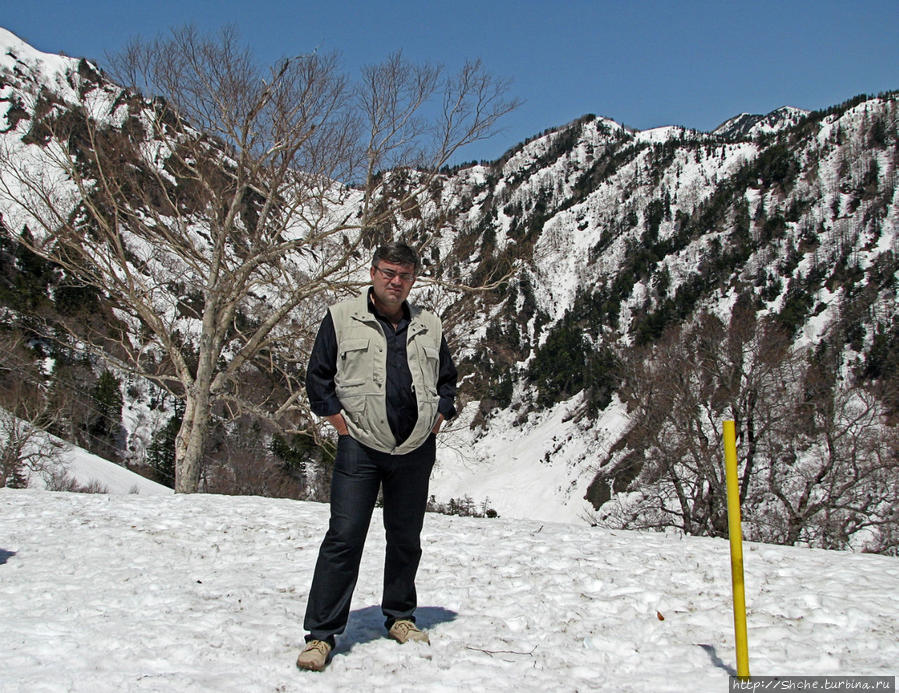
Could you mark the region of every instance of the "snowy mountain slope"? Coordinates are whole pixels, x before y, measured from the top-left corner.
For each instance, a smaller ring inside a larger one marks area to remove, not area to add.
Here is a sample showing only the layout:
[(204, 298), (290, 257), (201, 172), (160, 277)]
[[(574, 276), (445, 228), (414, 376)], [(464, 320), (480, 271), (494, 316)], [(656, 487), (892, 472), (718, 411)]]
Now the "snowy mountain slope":
[[(399, 646), (385, 637), (379, 607), (383, 538), (378, 516), (373, 523), (348, 626), (328, 669), (320, 674), (298, 672), (293, 664), (302, 642), (302, 617), (317, 548), (327, 521), (327, 506), (297, 501), (205, 495), (160, 497), (83, 495), (0, 489), (0, 647), (4, 654), (0, 690), (12, 693), (39, 690), (94, 691), (260, 691), (407, 690), (448, 691), (647, 691), (724, 690), (735, 667), (728, 542), (526, 521), (427, 516), (424, 531), (425, 552), (419, 575), (419, 621), (430, 631), (432, 646)], [(892, 615), (899, 577), (895, 558), (748, 544), (745, 557), (750, 672), (755, 675), (894, 675), (899, 651), (899, 627)]]
[(469, 427), (477, 409), (476, 403), (469, 403), (456, 420), (446, 425), (438, 441), (438, 457), (429, 488), (438, 501), (471, 498), (477, 510), (493, 509), (502, 517), (521, 518), (553, 522), (585, 523), (593, 521), (594, 509), (586, 497), (592, 477), (591, 465), (597, 462), (609, 441), (615, 441), (626, 426), (626, 413), (620, 404), (611, 406), (594, 422), (577, 421), (573, 415), (581, 405), (578, 397), (545, 410), (535, 412), (522, 422), (517, 420), (520, 415), (510, 409), (497, 412), (488, 429), (474, 434)]
[(19, 76), (40, 75), (46, 86), (62, 97), (73, 101), (77, 98), (76, 93), (72, 88), (69, 77), (73, 69), (77, 69), (78, 60), (61, 55), (55, 55), (38, 51), (9, 31), (0, 26), (0, 68), (7, 70)]
[[(579, 520), (593, 509), (583, 497), (601, 462), (627, 429), (624, 408), (601, 382), (604, 349), (626, 352), (636, 343), (652, 344), (668, 328), (708, 311), (725, 320), (740, 297), (752, 302), (760, 318), (772, 318), (793, 330), (796, 347), (825, 345), (840, 355), (845, 376), (872, 361), (876, 345), (883, 345), (895, 331), (899, 212), (897, 205), (897, 93), (859, 97), (815, 114), (785, 107), (765, 116), (738, 116), (709, 134), (674, 126), (636, 133), (607, 118), (585, 116), (514, 147), (499, 161), (450, 171), (406, 215), (395, 220), (394, 230), (414, 242), (425, 242), (430, 274), (447, 283), (482, 284), (510, 273), (508, 279), (491, 291), (460, 294), (425, 280), (412, 296), (441, 312), (463, 375), (459, 417), (444, 434), (432, 489), (438, 502), (470, 495), (477, 506), (487, 501), (503, 516)], [(160, 422), (143, 417), (125, 422), (132, 439), (149, 441), (147, 428)], [(44, 80), (54, 90), (61, 63), (49, 56)], [(9, 64), (20, 79), (37, 58)], [(7, 118), (21, 116), (6, 84)], [(581, 354), (555, 353), (574, 336)], [(131, 402), (134, 411), (147, 411), (145, 402)]]
[(795, 125), (808, 115), (810, 111), (787, 106), (783, 106), (766, 115), (744, 113), (729, 119), (713, 130), (712, 134), (728, 139), (754, 139), (760, 136), (775, 134), (781, 130)]
[(24, 469), (24, 473), (29, 489), (47, 489), (54, 481), (61, 482), (69, 479), (82, 488), (95, 489), (103, 493), (118, 495), (124, 494), (169, 495), (174, 491), (166, 487), (43, 431), (34, 429), (27, 422), (16, 419), (7, 411), (0, 409), (0, 414), (5, 424), (0, 432), (0, 448), (5, 449), (8, 434), (13, 431), (25, 441), (21, 453), (24, 458), (41, 457), (44, 470)]
[[(145, 478), (125, 468), (75, 446), (68, 446), (63, 454), (66, 463), (65, 472), (71, 476), (82, 486), (88, 487), (94, 485), (102, 489), (104, 493), (116, 495), (129, 494), (154, 495), (169, 495), (173, 493), (172, 489)], [(44, 484), (39, 476), (33, 475), (28, 487), (40, 489)]]
[[(469, 387), (462, 393), (481, 399), (462, 426), (478, 422), (451, 447), (468, 450), (467, 455), (447, 455), (434, 483), (440, 495), (459, 493), (466, 478), (478, 503), (487, 496), (498, 511), (545, 513), (552, 495), (563, 517), (584, 516), (583, 490), (606, 452), (614, 447), (624, 426), (575, 415), (561, 423), (555, 409), (536, 402), (549, 399), (576, 411), (581, 401), (576, 392), (541, 391), (528, 372), (545, 344), (568, 323), (562, 319), (573, 310), (583, 340), (598, 347), (656, 340), (664, 327), (706, 309), (726, 321), (738, 295), (750, 295), (760, 318), (771, 317), (795, 330), (796, 347), (830, 344), (847, 364), (865, 363), (876, 335), (895, 330), (899, 247), (896, 168), (897, 98), (895, 93), (873, 98), (860, 97), (818, 114), (783, 108), (741, 129), (734, 124), (709, 135), (672, 127), (636, 134), (589, 116), (525, 144), (490, 167), (463, 170), (447, 179), (444, 198), (459, 239), (477, 245), (471, 257), (482, 268), (505, 264), (518, 268), (517, 285), (471, 301), (466, 316), (490, 316), (485, 327), (473, 330), (465, 319), (454, 330)], [(549, 355), (554, 369), (581, 380), (583, 365)], [(846, 344), (839, 335), (853, 331), (850, 315), (866, 314), (862, 339)], [(533, 473), (546, 481), (529, 491), (516, 485), (511, 477)], [(509, 469), (508, 486), (519, 490), (505, 495), (492, 475), (497, 467)], [(597, 321), (577, 320), (577, 311), (594, 311), (598, 305), (604, 312)]]

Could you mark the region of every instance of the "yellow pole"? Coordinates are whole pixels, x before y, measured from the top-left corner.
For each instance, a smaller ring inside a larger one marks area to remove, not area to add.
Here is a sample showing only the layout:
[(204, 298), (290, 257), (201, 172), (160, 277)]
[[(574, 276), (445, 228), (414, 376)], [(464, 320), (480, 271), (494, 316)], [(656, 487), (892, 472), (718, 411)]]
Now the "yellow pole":
[(743, 563), (739, 484), (738, 480), (735, 424), (733, 420), (725, 420), (723, 424), (728, 505), (728, 516), (733, 594), (735, 639), (737, 663), (737, 676), (742, 679), (749, 678), (748, 649)]

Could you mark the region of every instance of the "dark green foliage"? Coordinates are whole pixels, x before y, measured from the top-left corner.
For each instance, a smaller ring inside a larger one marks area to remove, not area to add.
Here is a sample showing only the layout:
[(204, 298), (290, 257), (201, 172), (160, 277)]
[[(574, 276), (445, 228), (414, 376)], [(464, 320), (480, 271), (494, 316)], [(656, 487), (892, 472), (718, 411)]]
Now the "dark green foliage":
[(763, 287), (759, 293), (760, 299), (765, 302), (769, 302), (775, 300), (781, 293), (783, 289), (783, 286), (781, 278), (776, 276), (772, 277), (765, 275), (766, 277)]
[(536, 403), (542, 406), (547, 406), (553, 403), (572, 396), (583, 388), (588, 345), (584, 337), (582, 328), (572, 320), (564, 319), (551, 330), (545, 342), (537, 352), (529, 367), (528, 373), (531, 380), (537, 384), (539, 395)]
[(755, 163), (754, 169), (763, 186), (768, 187), (777, 184), (784, 185), (798, 174), (799, 167), (791, 151), (785, 145), (777, 144), (764, 150), (759, 156)]
[(270, 450), (277, 458), (283, 462), (284, 466), (289, 472), (302, 478), (305, 474), (307, 463), (313, 460), (317, 448), (314, 438), (308, 435), (295, 435), (289, 440), (284, 436), (276, 434), (272, 438)]
[(889, 128), (884, 117), (878, 116), (872, 120), (867, 139), (869, 146), (876, 148), (886, 148), (891, 137)]
[(53, 292), (53, 297), (58, 313), (64, 317), (70, 317), (89, 316), (96, 313), (101, 309), (99, 292), (93, 287), (65, 282), (57, 286)]
[[(511, 404), (515, 378), (514, 364), (523, 357), (521, 331), (525, 329), (528, 318), (524, 318), (524, 322), (496, 322), (488, 326), (486, 333), (486, 350), (482, 356), (464, 359), (458, 365), (461, 380), (467, 378), (470, 390), (481, 402), (482, 410), (486, 411), (497, 407), (504, 408)], [(509, 299), (514, 306), (514, 297)]]
[(21, 234), (22, 243), (13, 243), (6, 235), (5, 230), (0, 230), (0, 304), (6, 305), (14, 310), (31, 314), (41, 314), (46, 312), (50, 305), (50, 288), (59, 276), (53, 264), (32, 253), (25, 244), (32, 241), (31, 235), (26, 228)]
[(147, 463), (153, 472), (156, 481), (174, 489), (175, 479), (175, 441), (183, 420), (184, 410), (184, 402), (176, 399), (173, 413), (166, 425), (155, 434), (151, 443), (147, 450)]
[(650, 246), (658, 242), (659, 228), (665, 216), (665, 205), (663, 200), (655, 199), (650, 202), (644, 213), (644, 222), (645, 230), (642, 241), (645, 246)]
[(550, 209), (550, 194), (544, 190), (540, 190), (532, 205), (528, 210), (520, 212), (520, 216), (514, 217), (508, 233), (516, 242), (517, 254), (521, 255), (523, 250), (531, 248), (542, 230), (545, 223), (555, 212)]
[(869, 161), (866, 172), (861, 182), (857, 193), (862, 200), (871, 200), (875, 198), (878, 191), (879, 178), (880, 174), (879, 167), (877, 159), (873, 158)]
[(803, 279), (799, 277), (794, 279), (789, 282), (785, 298), (781, 309), (776, 316), (776, 321), (783, 330), (792, 336), (806, 319), (813, 304), (813, 298)]
[(116, 433), (121, 425), (121, 417), (123, 402), (119, 380), (108, 370), (104, 370), (94, 387), (91, 394), (93, 401), (93, 406), (96, 417), (89, 428), (92, 435), (107, 437)]
[(779, 239), (783, 237), (787, 229), (786, 222), (783, 216), (779, 215), (775, 215), (765, 221), (760, 239), (762, 243), (767, 243), (773, 240)]
[[(675, 321), (677, 313), (674, 299), (665, 298), (656, 310), (647, 312), (635, 318), (634, 326), (632, 331), (636, 345), (642, 345), (654, 342), (661, 336), (666, 327)], [(679, 287), (678, 294), (682, 292), (683, 287)]]
[(618, 362), (612, 351), (604, 345), (593, 346), (592, 342), (597, 338), (603, 324), (597, 319), (605, 309), (603, 299), (596, 294), (580, 294), (575, 298), (575, 311), (569, 311), (550, 331), (545, 341), (536, 351), (527, 371), (528, 379), (536, 385), (538, 392), (537, 403), (544, 407), (568, 398), (586, 389), (588, 407), (593, 414), (607, 407), (618, 384)]
[(899, 377), (899, 317), (894, 316), (890, 325), (877, 325), (872, 342), (865, 356), (864, 366), (860, 374), (864, 379), (872, 379), (895, 378)]
[(587, 370), (585, 379), (586, 389), (585, 397), (589, 413), (594, 416), (607, 407), (611, 402), (613, 395), (620, 385), (620, 379), (621, 365), (618, 358), (610, 348), (603, 346), (589, 353), (586, 362)]

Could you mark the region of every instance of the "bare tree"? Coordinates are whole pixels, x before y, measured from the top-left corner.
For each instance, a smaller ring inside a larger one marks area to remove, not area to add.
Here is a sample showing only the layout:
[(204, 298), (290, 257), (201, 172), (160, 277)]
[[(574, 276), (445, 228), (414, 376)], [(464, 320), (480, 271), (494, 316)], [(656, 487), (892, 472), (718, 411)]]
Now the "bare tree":
[[(478, 63), (465, 66), (458, 77), (447, 77), (440, 68), (410, 65), (398, 55), (364, 71), (362, 83), (354, 86), (339, 72), (336, 57), (313, 54), (286, 59), (267, 69), (259, 68), (231, 29), (207, 39), (188, 27), (156, 41), (133, 43), (112, 65), (124, 89), (104, 80), (85, 62), (68, 76), (80, 98), (70, 102), (21, 80), (16, 83), (32, 120), (23, 120), (0, 152), (0, 197), (9, 234), (27, 226), (33, 235), (32, 250), (60, 265), (69, 276), (103, 295), (113, 311), (101, 330), (89, 331), (83, 323), (71, 326), (72, 332), (132, 371), (152, 379), (186, 401), (183, 422), (176, 440), (176, 492), (197, 491), (212, 415), (265, 417), (286, 431), (310, 426), (300, 384), (309, 342), (327, 301), (353, 288), (365, 259), (361, 249), (374, 241), (372, 230), (390, 226), (398, 210), (427, 187), (457, 148), (490, 134), (499, 118), (517, 105), (505, 98), (506, 84), (487, 75)], [(397, 197), (385, 169), (416, 165), (414, 182)], [(441, 108), (427, 110), (438, 95)]]
[(58, 421), (60, 411), (44, 396), (35, 370), (23, 356), (23, 341), (21, 336), (5, 334), (0, 339), (0, 437), (0, 487), (26, 487), (33, 475), (41, 475), (48, 481), (64, 473), (64, 464), (60, 455), (64, 445), (45, 431)]
[(47, 482), (65, 473), (65, 466), (61, 454), (65, 446), (60, 440), (54, 438), (38, 426), (46, 416), (46, 412), (30, 412), (37, 420), (36, 424), (29, 422), (4, 409), (0, 409), (0, 487), (23, 488), (29, 486), (29, 479), (34, 475), (43, 476)]
[(798, 403), (785, 436), (779, 436), (773, 441), (771, 461), (763, 469), (768, 489), (776, 502), (767, 504), (762, 516), (773, 539), (779, 543), (793, 544), (800, 543), (835, 549), (857, 546), (895, 553), (899, 546), (896, 535), (899, 528), (899, 428), (888, 425), (882, 398), (871, 388), (837, 382), (836, 373), (821, 373), (819, 368), (813, 366), (807, 380), (805, 397)]
[(726, 492), (721, 421), (734, 418), (737, 432), (740, 491), (745, 531), (750, 538), (769, 542), (839, 548), (863, 545), (894, 552), (899, 515), (896, 499), (899, 480), (899, 430), (887, 419), (882, 397), (839, 374), (837, 367), (823, 368), (806, 353), (792, 349), (786, 336), (767, 323), (757, 323), (751, 310), (738, 304), (728, 326), (710, 315), (699, 315), (693, 324), (671, 329), (656, 346), (631, 352), (625, 359), (625, 383), (620, 393), (630, 407), (631, 425), (621, 445), (603, 459), (595, 483), (624, 494), (600, 507), (599, 521), (617, 526), (662, 528), (671, 526), (690, 534), (727, 536)]
[(727, 528), (725, 471), (722, 462), (721, 422), (728, 417), (735, 420), (741, 452), (740, 495), (747, 502), (761, 452), (760, 445), (779, 420), (787, 416), (784, 406), (790, 399), (791, 370), (797, 367), (796, 358), (788, 354), (788, 341), (776, 332), (759, 329), (750, 311), (737, 308), (729, 326), (709, 314), (700, 315), (692, 325), (670, 329), (655, 347), (633, 350), (625, 356), (624, 381), (621, 393), (633, 415), (625, 446), (599, 470), (599, 481), (612, 484), (616, 490), (639, 489), (639, 500), (627, 507), (628, 524), (656, 527), (676, 527), (687, 533), (726, 536)]

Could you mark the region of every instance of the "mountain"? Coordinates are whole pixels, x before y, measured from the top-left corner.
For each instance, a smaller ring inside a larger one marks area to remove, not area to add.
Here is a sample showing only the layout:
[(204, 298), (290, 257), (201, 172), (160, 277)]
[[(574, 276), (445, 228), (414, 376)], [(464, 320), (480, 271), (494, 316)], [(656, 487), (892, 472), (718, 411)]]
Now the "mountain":
[(745, 139), (754, 139), (761, 136), (775, 134), (782, 130), (793, 126), (809, 115), (809, 111), (786, 106), (777, 109), (766, 115), (750, 114), (744, 113), (729, 119), (713, 130), (712, 134), (723, 138), (736, 140)]
[[(495, 510), (499, 515), (721, 534), (723, 481), (719, 463), (721, 419), (737, 418), (742, 454), (752, 458), (743, 481), (750, 535), (761, 540), (888, 551), (896, 545), (894, 522), (880, 521), (894, 512), (895, 454), (899, 325), (897, 318), (897, 92), (856, 97), (819, 112), (784, 107), (764, 116), (741, 114), (708, 133), (675, 126), (635, 132), (607, 118), (587, 115), (516, 145), (497, 161), (445, 169), (424, 195), (404, 205), (388, 227), (423, 248), (428, 268), (412, 297), (440, 311), (460, 368), (459, 418), (447, 427), (432, 484), (435, 506), (469, 512)], [(40, 54), (5, 34), (2, 98), (7, 105), (2, 137), (24, 152), (22, 135), (33, 116), (16, 90), (39, 83), (49, 104), (84, 98), (75, 85), (89, 80), (92, 100), (104, 92), (103, 77), (91, 63)], [(139, 462), (172, 410), (162, 416), (152, 387), (133, 382), (122, 387), (127, 411), (125, 461)], [(8, 245), (4, 269), (7, 286), (23, 281), (23, 259)], [(399, 198), (420, 173), (406, 169), (384, 172)], [(7, 297), (7, 323), (18, 321), (28, 307)], [(844, 475), (872, 460), (854, 485)], [(667, 364), (677, 364), (684, 383), (673, 383)], [(454, 292), (457, 283), (480, 289)], [(11, 224), (9, 244), (20, 228)]]
[(724, 136), (673, 128), (636, 134), (606, 120), (586, 117), (519, 146), (495, 164), (456, 172), (447, 181), (445, 198), (464, 201), (450, 222), (456, 232), (457, 254), (480, 266), (474, 273), (505, 264), (519, 267), (519, 285), (492, 301), (480, 297), (469, 315), (490, 315), (491, 324), (468, 340), (472, 382), (483, 378), (484, 437), (474, 447), (505, 449), (495, 438), (520, 441), (545, 427), (546, 433), (535, 445), (524, 443), (530, 463), (580, 470), (578, 480), (559, 474), (558, 496), (581, 499), (587, 473), (615, 443), (623, 424), (613, 402), (599, 417), (578, 423), (565, 409), (578, 409), (585, 359), (566, 360), (559, 349), (575, 327), (588, 343), (624, 347), (657, 340), (666, 328), (706, 310), (726, 321), (740, 295), (755, 305), (757, 317), (775, 319), (791, 332), (795, 345), (820, 345), (832, 338), (845, 363), (872, 361), (872, 345), (895, 341), (896, 279), (896, 94), (857, 99), (794, 123), (777, 112), (766, 121), (781, 130), (739, 139), (733, 126)]

